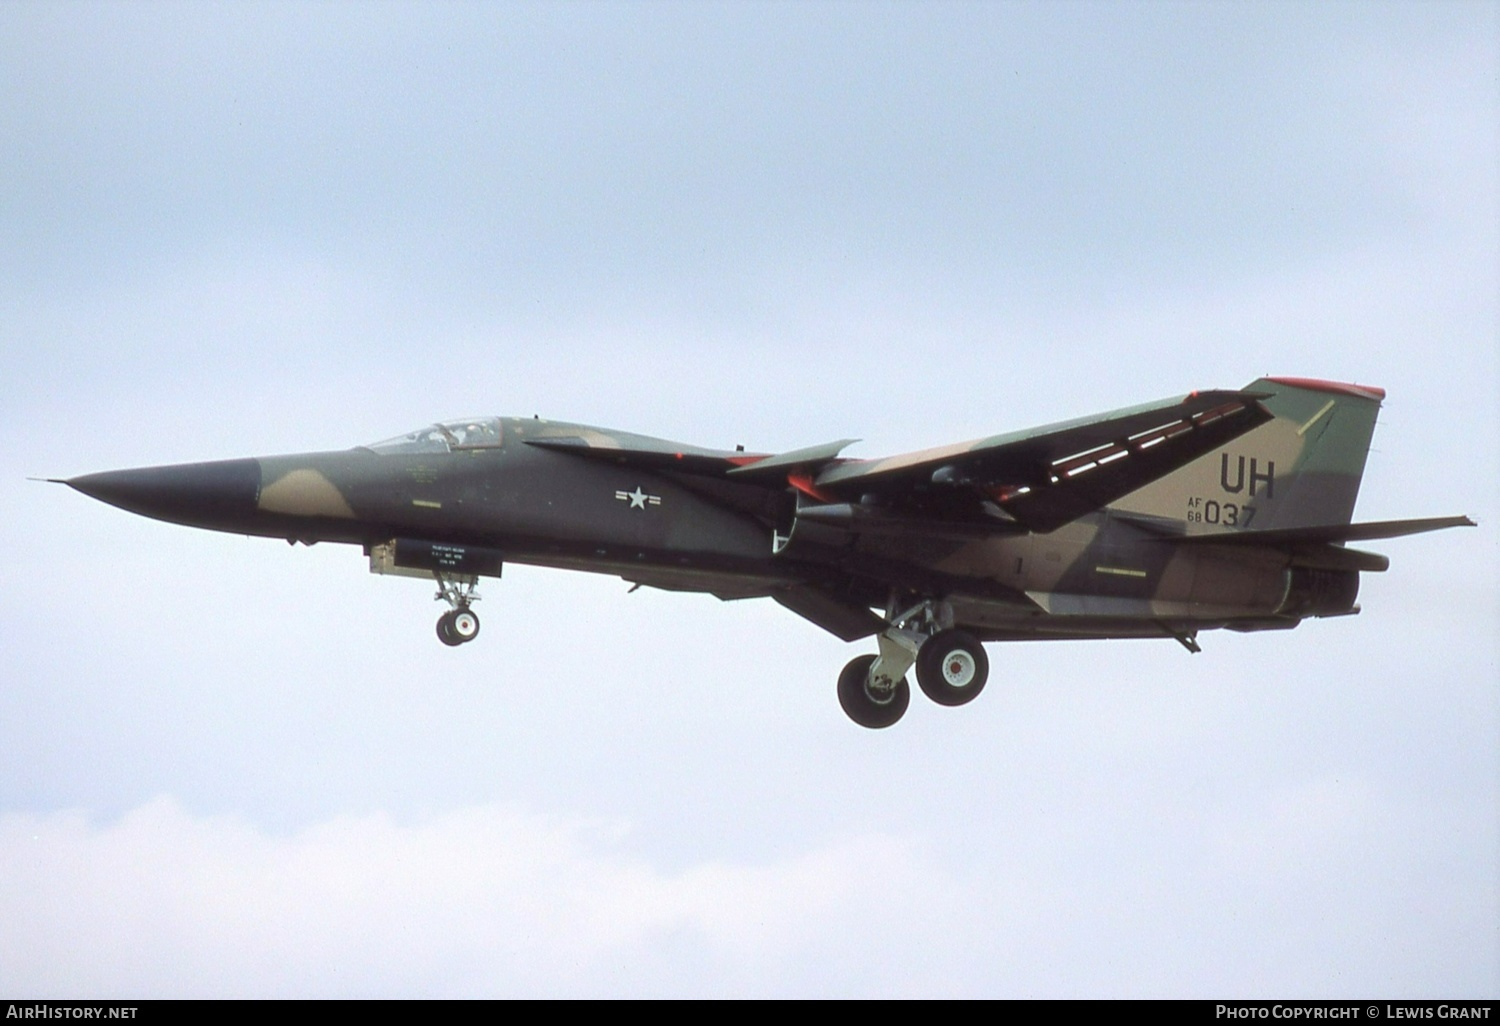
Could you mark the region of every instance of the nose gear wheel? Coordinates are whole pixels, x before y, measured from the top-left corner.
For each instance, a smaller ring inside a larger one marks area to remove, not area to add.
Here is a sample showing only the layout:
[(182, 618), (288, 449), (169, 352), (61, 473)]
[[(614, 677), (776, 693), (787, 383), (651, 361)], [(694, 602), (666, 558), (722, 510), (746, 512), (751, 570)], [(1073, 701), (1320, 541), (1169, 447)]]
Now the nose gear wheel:
[(446, 601), (453, 607), (439, 618), (436, 628), (438, 638), (446, 645), (455, 647), (473, 640), (478, 635), (480, 627), (479, 619), (469, 605), (480, 598), (475, 591), (478, 577), (434, 572), (440, 590), (436, 596), (436, 601)]

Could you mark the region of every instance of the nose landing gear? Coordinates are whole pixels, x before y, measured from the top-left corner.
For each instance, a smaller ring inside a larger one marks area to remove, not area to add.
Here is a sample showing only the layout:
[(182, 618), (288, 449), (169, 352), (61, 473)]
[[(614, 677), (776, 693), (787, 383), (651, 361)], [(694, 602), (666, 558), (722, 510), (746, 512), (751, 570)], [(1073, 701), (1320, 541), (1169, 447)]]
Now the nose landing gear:
[(466, 607), (447, 612), (440, 617), (437, 623), (437, 635), (444, 644), (451, 646), (457, 646), (473, 640), (479, 632), (479, 620), (476, 614)]
[(439, 587), (435, 600), (447, 602), (452, 608), (438, 619), (436, 630), (438, 638), (446, 645), (455, 647), (473, 640), (479, 634), (480, 620), (469, 606), (480, 599), (476, 591), (477, 577), (470, 575), (457, 575), (440, 572), (433, 572)]

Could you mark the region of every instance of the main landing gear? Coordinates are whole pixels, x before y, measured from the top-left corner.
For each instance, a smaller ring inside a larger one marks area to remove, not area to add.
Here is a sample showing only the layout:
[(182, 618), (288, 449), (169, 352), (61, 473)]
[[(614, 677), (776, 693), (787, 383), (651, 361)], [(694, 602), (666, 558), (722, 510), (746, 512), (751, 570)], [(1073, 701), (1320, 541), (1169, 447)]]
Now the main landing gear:
[(886, 675), (876, 678), (870, 673), (877, 660), (876, 656), (862, 655), (849, 662), (839, 676), (837, 690), (839, 701), (846, 714), (858, 725), (872, 729), (881, 729), (896, 723), (904, 714), (910, 703), (910, 688), (904, 676), (894, 682)]
[(455, 575), (436, 571), (434, 575), (440, 588), (434, 600), (447, 602), (452, 608), (438, 619), (436, 628), (437, 636), (444, 644), (455, 647), (473, 640), (479, 634), (480, 620), (470, 607), (479, 597), (476, 591), (477, 577), (470, 575)]
[(985, 688), (989, 670), (988, 658), (980, 642), (970, 634), (952, 627), (952, 614), (946, 603), (925, 601), (889, 619), (892, 625), (878, 637), (879, 656), (859, 656), (846, 665), (838, 680), (838, 698), (843, 709), (854, 722), (869, 729), (882, 729), (900, 720), (910, 703), (910, 690), (905, 674), (914, 664), (920, 689), (936, 704), (953, 707), (969, 703)]
[(961, 630), (947, 629), (938, 632), (926, 640), (918, 651), (916, 667), (919, 686), (927, 697), (939, 705), (954, 707), (966, 704), (978, 696), (987, 682), (989, 668), (987, 656), (981, 644), (971, 635)]

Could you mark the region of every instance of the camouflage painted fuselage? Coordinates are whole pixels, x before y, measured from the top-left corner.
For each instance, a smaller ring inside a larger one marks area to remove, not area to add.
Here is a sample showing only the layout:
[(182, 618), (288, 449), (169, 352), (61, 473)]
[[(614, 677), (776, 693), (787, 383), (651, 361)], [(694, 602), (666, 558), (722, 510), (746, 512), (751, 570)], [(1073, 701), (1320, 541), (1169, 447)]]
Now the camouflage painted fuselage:
[(773, 456), (701, 448), (562, 422), (506, 418), (454, 421), (367, 448), (93, 474), (66, 482), (83, 492), (141, 514), (191, 526), (299, 541), (361, 544), (375, 569), (494, 576), (505, 561), (607, 573), (650, 586), (737, 598), (771, 597), (846, 640), (879, 633), (910, 600), (939, 600), (952, 621), (983, 640), (1139, 636), (1189, 639), (1205, 627), (1253, 630), (1295, 626), (1303, 617), (1353, 613), (1359, 572), (1384, 570), (1385, 558), (1345, 547), (1344, 542), (1458, 523), (1349, 524), (1381, 396), (1379, 390), (1290, 379), (1265, 379), (1240, 392), (1201, 393), (1096, 417), (885, 460), (840, 460), (841, 443)]

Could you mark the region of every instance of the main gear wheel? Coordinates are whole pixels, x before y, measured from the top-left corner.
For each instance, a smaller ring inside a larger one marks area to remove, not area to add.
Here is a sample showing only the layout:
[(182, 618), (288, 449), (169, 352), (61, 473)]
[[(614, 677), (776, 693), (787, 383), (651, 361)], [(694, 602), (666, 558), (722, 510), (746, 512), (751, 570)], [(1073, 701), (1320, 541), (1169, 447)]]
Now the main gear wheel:
[(861, 726), (872, 729), (880, 729), (894, 725), (903, 715), (910, 704), (910, 688), (905, 676), (895, 683), (882, 687), (872, 680), (870, 671), (876, 661), (876, 655), (865, 655), (854, 658), (841, 672), (838, 682), (838, 695), (841, 706), (850, 719)]
[(978, 696), (987, 682), (989, 667), (987, 656), (980, 642), (967, 632), (955, 629), (941, 630), (925, 641), (918, 652), (916, 662), (917, 679), (922, 691), (935, 703), (951, 707), (966, 704)]

